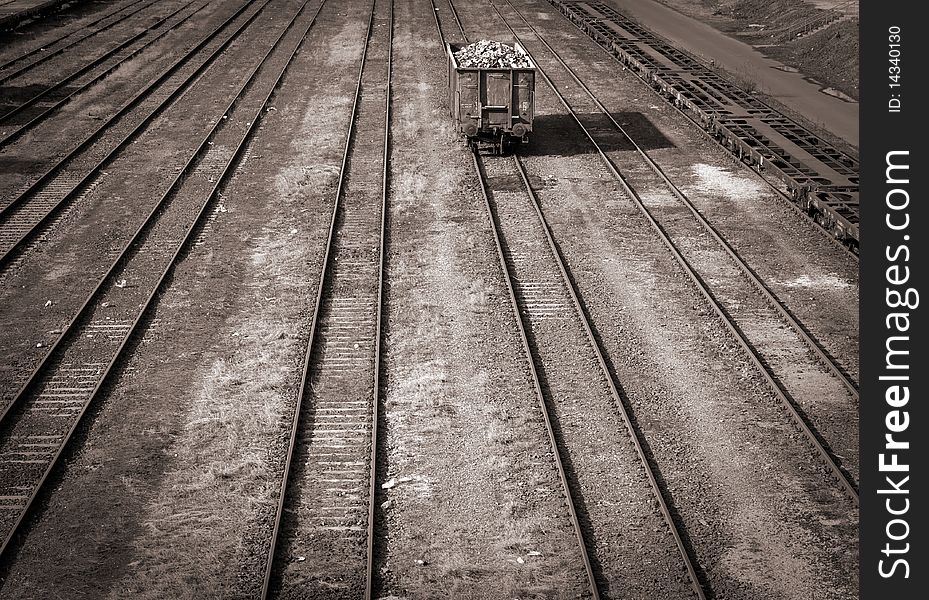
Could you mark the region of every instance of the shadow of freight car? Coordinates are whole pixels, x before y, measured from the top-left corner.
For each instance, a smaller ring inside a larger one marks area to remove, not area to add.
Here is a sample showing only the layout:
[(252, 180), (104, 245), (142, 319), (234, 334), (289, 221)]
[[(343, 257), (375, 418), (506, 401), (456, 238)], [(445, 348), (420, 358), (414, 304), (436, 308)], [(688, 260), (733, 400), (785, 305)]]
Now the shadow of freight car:
[[(14, 108), (20, 104), (44, 92), (51, 86), (47, 84), (31, 84), (22, 86), (4, 86), (0, 87), (0, 114), (1, 115), (7, 112), (10, 108)], [(63, 87), (58, 89), (62, 95), (68, 94), (78, 88), (74, 87)]]
[(20, 174), (39, 173), (43, 165), (42, 161), (32, 160), (28, 158), (0, 157), (0, 174)]
[[(568, 156), (583, 154), (595, 154), (594, 148), (569, 114), (565, 113), (535, 116), (531, 141), (526, 147), (519, 150), (520, 154), (529, 155), (545, 155)], [(613, 119), (620, 124), (642, 149), (647, 151), (663, 148), (671, 148), (675, 145), (644, 115), (638, 112), (618, 112), (612, 114)], [(610, 120), (602, 112), (601, 113), (578, 114), (578, 118), (605, 152), (634, 150), (633, 146), (625, 136), (617, 130)]]

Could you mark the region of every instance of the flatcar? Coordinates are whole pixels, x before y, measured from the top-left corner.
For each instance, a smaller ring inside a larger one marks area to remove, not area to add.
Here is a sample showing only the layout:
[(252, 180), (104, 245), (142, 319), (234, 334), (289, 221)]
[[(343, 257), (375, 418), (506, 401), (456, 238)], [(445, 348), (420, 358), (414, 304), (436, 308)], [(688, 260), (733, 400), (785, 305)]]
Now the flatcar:
[(570, 20), (671, 103), (703, 128), (734, 155), (757, 171), (780, 180), (787, 196), (835, 238), (857, 254), (859, 241), (859, 161), (768, 105), (756, 95), (738, 87), (669, 42), (652, 33), (602, 0), (586, 0), (582, 3), (548, 0)]
[(489, 148), (496, 154), (504, 154), (513, 144), (527, 144), (533, 127), (535, 76), (535, 66), (524, 49), (518, 43), (513, 45), (516, 52), (522, 54), (530, 67), (504, 68), (462, 67), (454, 55), (466, 45), (449, 43), (447, 47), (450, 114), (456, 125), (457, 131), (466, 136), (468, 143), (479, 150)]

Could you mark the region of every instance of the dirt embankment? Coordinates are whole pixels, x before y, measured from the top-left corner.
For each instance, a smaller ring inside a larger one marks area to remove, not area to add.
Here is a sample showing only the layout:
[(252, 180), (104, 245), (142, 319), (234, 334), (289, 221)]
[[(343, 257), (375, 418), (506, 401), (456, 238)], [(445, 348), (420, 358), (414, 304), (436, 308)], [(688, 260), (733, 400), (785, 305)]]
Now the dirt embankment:
[[(857, 11), (843, 6), (844, 2), (798, 2), (794, 0), (658, 0), (681, 12), (702, 20), (731, 36), (752, 44), (768, 56), (797, 69), (805, 75), (856, 99), (859, 97), (859, 22)], [(828, 10), (833, 4), (837, 9)]]

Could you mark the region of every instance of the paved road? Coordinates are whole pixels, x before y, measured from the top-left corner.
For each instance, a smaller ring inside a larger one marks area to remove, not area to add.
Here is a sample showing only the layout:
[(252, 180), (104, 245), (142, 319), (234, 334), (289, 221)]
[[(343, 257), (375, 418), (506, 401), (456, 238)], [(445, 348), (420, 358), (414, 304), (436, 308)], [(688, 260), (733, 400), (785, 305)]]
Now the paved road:
[(801, 74), (778, 70), (784, 64), (765, 57), (750, 45), (731, 38), (703, 23), (652, 0), (606, 0), (621, 12), (634, 17), (650, 30), (701, 57), (714, 60), (719, 66), (757, 84), (757, 88), (817, 124), (858, 148), (859, 142), (859, 106), (857, 102), (848, 102), (822, 93), (822, 85), (806, 81)]

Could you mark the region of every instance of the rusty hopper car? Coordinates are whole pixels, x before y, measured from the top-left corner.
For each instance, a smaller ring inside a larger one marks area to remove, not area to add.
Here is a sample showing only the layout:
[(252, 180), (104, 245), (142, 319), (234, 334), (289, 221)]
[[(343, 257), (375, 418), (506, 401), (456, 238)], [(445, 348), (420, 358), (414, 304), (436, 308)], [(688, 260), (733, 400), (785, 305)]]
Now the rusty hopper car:
[(523, 48), (518, 44), (512, 45), (517, 52), (525, 55), (527, 63), (533, 66), (526, 68), (483, 68), (461, 67), (454, 55), (465, 45), (461, 44), (447, 44), (449, 64), (449, 100), (450, 112), (458, 131), (466, 136), (470, 144), (478, 148), (489, 147), (497, 154), (501, 154), (513, 143), (528, 143), (533, 123), (535, 72), (534, 65)]

